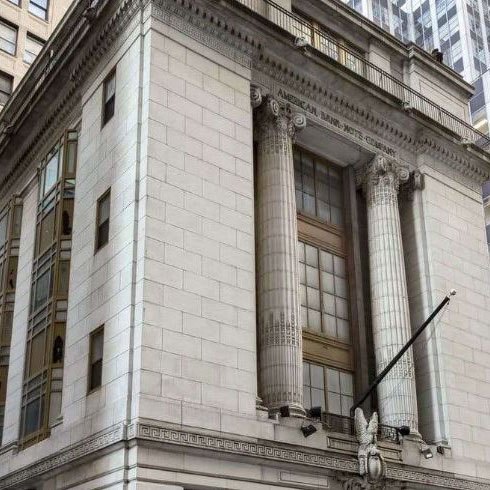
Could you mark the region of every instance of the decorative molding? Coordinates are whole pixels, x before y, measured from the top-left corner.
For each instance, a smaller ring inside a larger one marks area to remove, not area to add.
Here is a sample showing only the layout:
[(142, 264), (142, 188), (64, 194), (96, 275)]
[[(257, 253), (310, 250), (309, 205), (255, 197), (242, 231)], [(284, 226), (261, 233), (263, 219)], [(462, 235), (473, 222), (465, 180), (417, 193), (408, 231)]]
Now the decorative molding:
[[(178, 446), (184, 449), (191, 448), (235, 455), (239, 458), (244, 457), (258, 458), (273, 461), (332, 470), (336, 472), (336, 478), (340, 481), (355, 480), (359, 467), (354, 454), (350, 457), (316, 450), (312, 448), (304, 448), (274, 441), (258, 441), (195, 433), (177, 429), (137, 422), (127, 426), (122, 423), (53, 454), (36, 463), (30, 465), (0, 479), (0, 489), (6, 489), (38, 478), (43, 474), (60, 469), (65, 465), (74, 462), (120, 442), (133, 440), (140, 444), (146, 441)], [(450, 473), (435, 472), (428, 469), (424, 471), (412, 466), (405, 466), (395, 463), (388, 463), (386, 476), (388, 488), (397, 488), (404, 483), (413, 483), (457, 490), (490, 490), (490, 482), (480, 482), (457, 477)], [(353, 486), (352, 490), (360, 487)]]
[(122, 4), (102, 28), (100, 33), (92, 39), (90, 44), (84, 49), (79, 61), (72, 70), (70, 78), (73, 83), (78, 87), (85, 80), (90, 72), (100, 60), (136, 13), (141, 9), (145, 2), (142, 0), (124, 0)]
[(78, 460), (83, 457), (101, 450), (126, 439), (126, 426), (122, 423), (106, 431), (95, 435), (77, 444), (68, 447), (36, 462), (3, 478), (0, 478), (0, 489), (7, 489), (24, 482), (34, 479), (50, 471), (58, 469), (67, 464)]
[[(490, 155), (486, 165), (482, 163), (482, 159), (470, 159), (470, 150), (457, 152), (450, 149), (445, 142), (437, 141), (432, 137), (425, 135), (419, 138), (417, 145), (417, 150), (419, 155), (426, 154), (436, 159), (438, 163), (426, 162), (428, 165), (444, 174), (448, 175), (455, 180), (481, 194), (481, 188), (483, 184), (490, 179)], [(465, 157), (460, 153), (464, 153)]]
[(253, 52), (261, 47), (256, 40), (230, 24), (228, 19), (222, 14), (215, 11), (207, 4), (205, 8), (189, 0), (152, 0), (152, 14), (163, 22), (188, 36), (247, 68), (251, 68), (251, 60)]
[[(298, 464), (337, 471), (352, 474), (358, 474), (359, 467), (355, 457), (347, 458), (337, 455), (332, 455), (302, 449), (285, 444), (248, 441), (187, 432), (176, 429), (155, 426), (143, 423), (138, 423), (128, 429), (128, 433), (135, 434), (133, 438), (182, 446), (235, 454), (239, 457), (249, 456), (287, 463)], [(451, 474), (440, 473), (429, 470), (422, 471), (418, 468), (388, 463), (386, 477), (388, 482), (393, 479), (393, 483), (398, 485), (405, 482), (424, 483), (429, 485), (446, 489), (462, 490), (490, 490), (490, 484), (458, 478)]]
[(238, 457), (243, 456), (253, 457), (282, 462), (292, 463), (354, 473), (358, 473), (358, 464), (355, 457), (344, 457), (311, 451), (298, 449), (287, 444), (259, 442), (251, 440), (241, 440), (182, 431), (177, 429), (154, 426), (143, 423), (137, 423), (133, 431), (135, 438), (144, 440), (160, 442), (169, 444), (234, 454)]

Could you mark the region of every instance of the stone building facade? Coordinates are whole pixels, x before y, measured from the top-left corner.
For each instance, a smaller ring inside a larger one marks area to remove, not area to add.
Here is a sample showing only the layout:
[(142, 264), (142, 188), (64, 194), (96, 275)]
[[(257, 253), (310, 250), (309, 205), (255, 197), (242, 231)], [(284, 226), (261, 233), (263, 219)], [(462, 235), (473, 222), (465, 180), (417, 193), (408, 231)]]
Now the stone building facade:
[[(490, 275), (480, 186), (490, 177), (490, 142), (470, 126), (467, 102), (472, 88), (456, 74), (413, 45), (410, 49), (337, 1), (296, 1), (315, 23), (294, 14), (295, 2), (258, 0), (99, 0), (96, 5), (76, 2), (0, 117), (0, 151), (1, 369), (2, 444), (0, 450), (0, 488), (51, 489), (84, 488), (179, 489), (490, 489)], [(459, 292), (363, 407), (380, 415), (378, 445), (384, 460), (384, 479), (376, 484), (361, 478), (350, 410), (361, 393), (453, 287)], [(431, 101), (419, 93), (431, 86)], [(321, 419), (312, 418), (315, 407), (321, 407)]]
[(27, 71), (35, 58), (39, 53), (46, 41), (52, 33), (72, 2), (72, 0), (0, 0), (0, 111), (6, 103), (11, 94)]
[(485, 212), (485, 216), (486, 232), (487, 240), (489, 247), (489, 251), (490, 249), (490, 182), (488, 182), (484, 184), (483, 189), (483, 199)]

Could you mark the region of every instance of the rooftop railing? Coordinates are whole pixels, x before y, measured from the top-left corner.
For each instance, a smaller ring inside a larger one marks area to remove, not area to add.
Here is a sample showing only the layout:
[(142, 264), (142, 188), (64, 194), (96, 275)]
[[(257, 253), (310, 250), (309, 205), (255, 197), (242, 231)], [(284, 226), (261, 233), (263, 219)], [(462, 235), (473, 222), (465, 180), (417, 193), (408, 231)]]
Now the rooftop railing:
[(408, 110), (414, 110), (427, 117), (459, 136), (464, 143), (473, 144), (486, 151), (490, 150), (490, 138), (432, 101), (365, 59), (361, 54), (344, 45), (324, 31), (316, 27), (312, 23), (289, 11), (284, 9), (270, 0), (233, 0), (267, 19), (299, 39), (303, 39), (308, 45), (341, 64), (351, 71), (364, 78), (383, 91), (398, 100), (401, 106)]

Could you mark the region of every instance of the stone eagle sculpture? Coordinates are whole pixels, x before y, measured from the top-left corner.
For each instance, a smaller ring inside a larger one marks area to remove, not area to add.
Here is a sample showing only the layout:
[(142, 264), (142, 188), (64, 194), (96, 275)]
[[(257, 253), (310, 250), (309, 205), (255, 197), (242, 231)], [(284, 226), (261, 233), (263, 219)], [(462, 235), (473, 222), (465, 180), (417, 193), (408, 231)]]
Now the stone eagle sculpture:
[(359, 444), (358, 452), (359, 468), (360, 475), (364, 477), (370, 482), (378, 482), (384, 477), (385, 471), (385, 464), (382, 456), (377, 447), (378, 415), (374, 412), (368, 424), (361, 408), (358, 408), (355, 411), (355, 416), (354, 420), (356, 436)]

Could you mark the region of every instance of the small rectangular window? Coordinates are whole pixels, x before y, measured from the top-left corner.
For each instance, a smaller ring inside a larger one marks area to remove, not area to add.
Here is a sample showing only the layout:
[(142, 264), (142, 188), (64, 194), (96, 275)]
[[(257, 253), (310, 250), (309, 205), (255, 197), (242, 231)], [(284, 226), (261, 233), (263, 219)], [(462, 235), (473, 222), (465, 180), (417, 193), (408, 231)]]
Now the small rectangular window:
[(101, 386), (102, 382), (103, 347), (104, 339), (104, 331), (102, 326), (90, 334), (89, 368), (88, 392), (90, 392)]
[(9, 2), (17, 6), (20, 6), (20, 0), (9, 0)]
[(29, 64), (33, 62), (42, 49), (44, 43), (31, 35), (27, 33), (24, 55), (24, 61)]
[(0, 72), (0, 107), (6, 104), (13, 91), (13, 77), (5, 73)]
[(104, 82), (103, 87), (103, 109), (102, 124), (103, 126), (113, 117), (115, 110), (116, 79), (116, 72), (114, 71), (108, 76)]
[(47, 20), (48, 16), (48, 0), (30, 0), (29, 3), (29, 9), (28, 7), (29, 12), (42, 19)]
[(0, 50), (8, 53), (15, 56), (17, 44), (17, 28), (1, 20), (0, 21)]
[(103, 247), (108, 242), (109, 238), (110, 205), (110, 189), (97, 201), (97, 213), (96, 222), (97, 226), (96, 233), (96, 251)]

